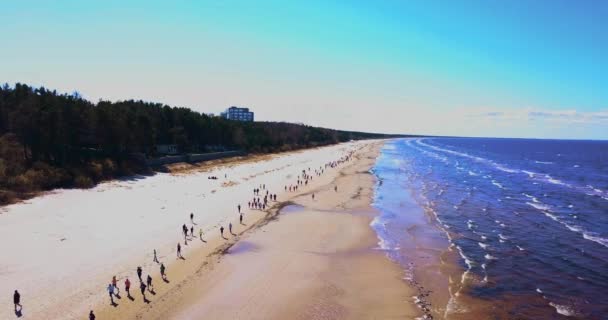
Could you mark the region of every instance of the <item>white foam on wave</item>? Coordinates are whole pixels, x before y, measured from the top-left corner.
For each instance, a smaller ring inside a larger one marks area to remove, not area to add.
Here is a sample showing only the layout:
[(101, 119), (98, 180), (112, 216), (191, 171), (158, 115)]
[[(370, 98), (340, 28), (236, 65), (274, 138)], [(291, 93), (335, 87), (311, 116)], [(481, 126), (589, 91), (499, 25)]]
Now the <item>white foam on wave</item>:
[(582, 233), (584, 238), (588, 240), (593, 241), (606, 247), (608, 247), (608, 239), (600, 237), (596, 235), (593, 235), (589, 233), (583, 231)]
[(504, 186), (495, 180), (492, 180), (491, 183), (501, 189), (505, 189)]
[(501, 240), (508, 240), (509, 238), (501, 234), (498, 235)]
[(524, 251), (525, 249), (524, 248), (519, 246), (520, 245), (516, 245), (516, 246), (520, 251)]
[(480, 242), (478, 242), (478, 245), (485, 250), (487, 250), (489, 246), (490, 245)]
[(577, 164), (576, 164), (572, 166), (575, 168), (579, 168), (581, 166)]
[(478, 176), (478, 174), (474, 172), (469, 170), (468, 173), (470, 176)]
[(544, 215), (561, 224), (571, 231), (578, 233), (582, 235), (584, 239), (592, 241), (597, 243), (605, 247), (608, 247), (608, 239), (604, 238), (600, 236), (596, 233), (588, 231), (584, 229), (580, 226), (570, 224), (551, 212), (548, 206), (543, 204), (538, 204), (527, 202), (525, 203), (543, 212)]
[(530, 202), (526, 202), (526, 204), (533, 207), (538, 210), (545, 211), (551, 211), (551, 210), (550, 206), (547, 205), (539, 202), (537, 203)]
[(554, 308), (555, 308), (556, 312), (559, 314), (570, 317), (574, 317), (578, 315), (577, 314), (571, 307), (563, 305), (556, 304), (556, 303), (551, 302), (548, 304)]
[(536, 203), (540, 203), (540, 201), (535, 197), (531, 195), (524, 193), (522, 193), (524, 196), (530, 199), (534, 202)]
[(541, 289), (537, 288), (536, 287), (536, 292), (537, 292), (541, 294), (543, 293)]
[(499, 259), (489, 254), (485, 254), (487, 255), (484, 255), (484, 258), (487, 260), (497, 260)]
[(492, 162), (494, 167), (499, 170), (504, 172), (511, 173), (516, 173), (521, 172), (518, 170), (509, 168), (502, 165), (500, 165), (496, 163)]
[(468, 219), (467, 224), (468, 229), (472, 230), (475, 227), (474, 222), (473, 220), (469, 220)]
[(536, 173), (531, 171), (525, 170), (520, 171), (526, 174), (531, 178), (532, 178), (538, 174)]
[(540, 164), (553, 164), (553, 162), (545, 161), (535, 161), (535, 163)]

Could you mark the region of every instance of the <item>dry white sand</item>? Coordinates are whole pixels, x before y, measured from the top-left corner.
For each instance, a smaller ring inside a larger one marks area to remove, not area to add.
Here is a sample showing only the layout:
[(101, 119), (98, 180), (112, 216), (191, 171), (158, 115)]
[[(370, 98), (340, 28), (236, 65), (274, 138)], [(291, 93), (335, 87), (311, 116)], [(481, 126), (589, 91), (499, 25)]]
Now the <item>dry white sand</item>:
[[(137, 179), (104, 183), (90, 190), (61, 190), (0, 209), (0, 306), (0, 319), (16, 318), (12, 308), (12, 293), (16, 288), (22, 293), (23, 319), (73, 319), (85, 317), (90, 309), (108, 300), (106, 288), (113, 274), (121, 279), (129, 274), (136, 289), (136, 281), (132, 276), (138, 264), (144, 268), (144, 275), (157, 270), (158, 266), (152, 263), (152, 251), (156, 248), (162, 261), (174, 261), (176, 242), (182, 241), (184, 255), (205, 244), (198, 242), (184, 247), (180, 228), (185, 222), (190, 228), (189, 213), (194, 212), (195, 230), (202, 228), (205, 233), (219, 234), (218, 226), (238, 221), (237, 204), (241, 204), (248, 217), (262, 215), (247, 211), (247, 203), (251, 198), (253, 188), (265, 183), (270, 192), (279, 194), (279, 201), (283, 195), (283, 186), (294, 182), (296, 176), (305, 168), (316, 168), (339, 158), (350, 150), (370, 142), (355, 142), (339, 145), (279, 155), (269, 160), (258, 162), (248, 162), (211, 168), (209, 172), (196, 172), (185, 175), (163, 174)], [(314, 183), (327, 183), (333, 179), (332, 172)], [(219, 180), (208, 180), (209, 175), (217, 175)], [(229, 186), (221, 185), (229, 182)]]

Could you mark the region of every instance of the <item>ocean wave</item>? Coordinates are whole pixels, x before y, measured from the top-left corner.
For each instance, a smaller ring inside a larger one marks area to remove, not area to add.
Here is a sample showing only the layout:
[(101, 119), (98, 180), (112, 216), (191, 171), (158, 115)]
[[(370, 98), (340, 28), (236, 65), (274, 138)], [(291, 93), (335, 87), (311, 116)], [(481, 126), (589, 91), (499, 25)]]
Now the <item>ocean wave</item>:
[(543, 212), (545, 216), (561, 224), (569, 230), (578, 233), (582, 235), (584, 239), (592, 241), (597, 243), (605, 247), (608, 247), (608, 239), (604, 238), (600, 236), (596, 233), (586, 230), (580, 226), (570, 224), (551, 212), (550, 207), (541, 203), (533, 203), (527, 202), (525, 203)]
[(520, 251), (524, 251), (525, 249), (524, 248), (519, 246), (520, 245), (516, 245), (516, 246)]
[(492, 180), (491, 183), (501, 189), (505, 189), (504, 186), (495, 180)]
[(520, 172), (520, 170), (508, 168), (508, 167), (501, 165), (498, 164), (494, 162), (491, 162), (495, 168), (501, 171), (509, 173), (516, 173)]
[(537, 173), (530, 171), (526, 170), (522, 170), (520, 171), (526, 174), (531, 178), (535, 177), (537, 174)]
[(563, 305), (561, 305), (551, 302), (548, 304), (554, 308), (555, 308), (556, 312), (559, 314), (570, 317), (574, 317), (578, 315), (577, 314), (571, 307)]
[(608, 247), (608, 239), (597, 236), (584, 231), (582, 231), (583, 237), (588, 240), (593, 241), (604, 246), (604, 247)]
[(526, 204), (533, 207), (538, 210), (543, 211), (551, 211), (551, 207), (547, 205), (540, 202), (526, 202)]
[(553, 162), (547, 161), (535, 161), (535, 163), (540, 164), (553, 164)]
[(487, 250), (489, 246), (490, 245), (480, 242), (478, 242), (478, 245), (485, 250)]
[[(528, 170), (511, 168), (505, 165), (496, 162), (492, 160), (476, 156), (466, 153), (443, 148), (423, 142), (422, 139), (414, 140), (418, 145), (433, 149), (438, 151), (455, 155), (471, 159), (478, 162), (486, 164), (498, 170), (509, 173), (523, 173), (533, 180), (535, 185), (539, 182), (562, 186), (565, 187), (576, 190), (589, 196), (598, 196), (605, 200), (608, 200), (608, 192), (597, 188), (592, 188), (593, 193), (589, 193), (587, 188), (583, 186), (577, 186), (571, 183), (563, 181), (546, 174), (541, 174)], [(535, 161), (538, 163), (545, 164), (552, 164), (552, 162)], [(423, 152), (429, 152), (424, 150), (418, 149)], [(487, 174), (484, 178), (490, 178)]]
[(484, 258), (487, 260), (498, 260), (498, 258), (493, 256), (489, 254), (485, 254), (487, 255), (484, 255)]

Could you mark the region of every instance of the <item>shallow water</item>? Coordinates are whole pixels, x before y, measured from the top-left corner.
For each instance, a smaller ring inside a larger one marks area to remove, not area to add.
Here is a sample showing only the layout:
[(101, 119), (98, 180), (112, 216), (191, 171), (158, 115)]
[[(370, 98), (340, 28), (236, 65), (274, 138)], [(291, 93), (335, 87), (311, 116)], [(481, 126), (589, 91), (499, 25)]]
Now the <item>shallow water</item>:
[(408, 270), (408, 258), (395, 253), (410, 240), (411, 231), (404, 228), (411, 223), (411, 208), (403, 207), (403, 199), (410, 198), (429, 215), (435, 217), (440, 228), (444, 230), (452, 250), (459, 255), (459, 263), (465, 272), (461, 279), (462, 291), (473, 298), (491, 303), (494, 316), (499, 318), (584, 319), (608, 319), (608, 206), (608, 142), (510, 139), (471, 139), (426, 138), (395, 140), (386, 144), (373, 170), (381, 183), (377, 186), (375, 205), (381, 212), (374, 225), (382, 244)]

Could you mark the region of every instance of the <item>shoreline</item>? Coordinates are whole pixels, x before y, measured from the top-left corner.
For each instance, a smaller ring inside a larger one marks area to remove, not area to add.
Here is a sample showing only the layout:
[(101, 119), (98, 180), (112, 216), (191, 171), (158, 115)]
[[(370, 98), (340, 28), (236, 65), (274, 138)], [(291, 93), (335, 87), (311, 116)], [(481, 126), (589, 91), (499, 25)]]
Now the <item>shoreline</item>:
[[(169, 279), (183, 279), (170, 290), (157, 293), (155, 301), (148, 305), (129, 303), (129, 309), (105, 307), (97, 316), (106, 319), (129, 319), (133, 318), (156, 319), (168, 318), (187, 319), (205, 318), (224, 319), (252, 318), (267, 319), (306, 319), (320, 316), (359, 318), (378, 316), (385, 318), (414, 318), (421, 313), (413, 304), (411, 296), (415, 293), (402, 278), (403, 271), (397, 264), (388, 259), (383, 251), (377, 250), (377, 236), (369, 224), (377, 213), (371, 206), (375, 176), (368, 173), (378, 153), (380, 143), (374, 143), (370, 150), (357, 152), (355, 157), (360, 158), (341, 168), (334, 178), (306, 189), (291, 199), (276, 205), (260, 220), (239, 234), (238, 238), (222, 245), (212, 252), (193, 252), (190, 259), (198, 261), (195, 268), (175, 266), (168, 268)], [(334, 184), (339, 185), (339, 192), (333, 190)], [(310, 198), (313, 191), (316, 197), (314, 201)]]

